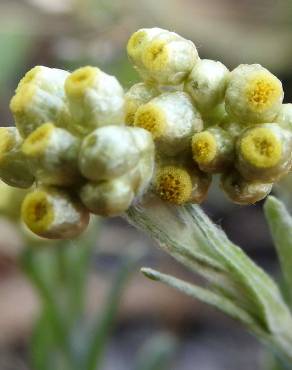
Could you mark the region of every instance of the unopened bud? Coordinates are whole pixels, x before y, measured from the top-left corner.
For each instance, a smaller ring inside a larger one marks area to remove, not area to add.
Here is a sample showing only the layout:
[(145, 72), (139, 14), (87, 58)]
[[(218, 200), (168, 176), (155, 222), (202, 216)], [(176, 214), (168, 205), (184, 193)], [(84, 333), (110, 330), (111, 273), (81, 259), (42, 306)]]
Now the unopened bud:
[(234, 159), (234, 141), (232, 137), (229, 133), (218, 127), (212, 127), (209, 129), (195, 134), (192, 139), (192, 146), (193, 158), (194, 160), (202, 171), (213, 173), (221, 172), (229, 167)]
[(32, 171), (36, 178), (38, 180), (47, 185), (70, 186), (79, 178), (78, 163), (77, 165), (80, 140), (75, 137), (64, 129), (55, 127), (53, 123), (45, 123), (28, 136), (23, 143), (22, 147), (22, 151), (28, 160)]
[(69, 107), (73, 120), (70, 126), (73, 131), (81, 135), (85, 135), (89, 133), (93, 130), (99, 127), (111, 124), (121, 124), (124, 119), (124, 96), (123, 89), (116, 78), (101, 71), (99, 68), (87, 66), (79, 69), (70, 74), (65, 83), (65, 90), (69, 103)]
[(231, 171), (233, 172), (223, 174), (221, 178), (221, 187), (228, 198), (233, 202), (240, 205), (246, 205), (253, 204), (263, 199), (271, 192), (273, 184), (271, 183), (263, 183), (256, 181), (250, 181), (246, 180), (236, 171)]
[(23, 202), (21, 211), (22, 219), (29, 229), (36, 234), (42, 237), (52, 239), (69, 239), (77, 236), (84, 231), (88, 224), (89, 220), (89, 213), (80, 202), (76, 200), (67, 193), (66, 192), (51, 188), (44, 188), (42, 189), (37, 189), (26, 196)]
[(250, 65), (241, 65), (234, 69), (230, 74), (225, 97), (226, 110), (236, 121), (248, 124), (271, 122), (275, 119), (280, 110), (284, 95), (282, 85), (279, 79), (259, 64), (254, 64)]
[(34, 183), (34, 178), (29, 169), (26, 159), (23, 155), (21, 151), (22, 140), (19, 135), (18, 130), (14, 127), (0, 127), (0, 178), (8, 185), (17, 187), (22, 188), (28, 188)]
[(243, 177), (248, 180), (263, 182), (272, 182), (280, 178), (288, 172), (291, 166), (292, 156), (292, 137), (290, 132), (281, 128), (278, 124), (272, 123), (253, 126), (245, 130), (238, 139), (237, 144), (237, 168)]
[(203, 124), (200, 114), (198, 112), (193, 106), (187, 94), (182, 92), (174, 92), (170, 93), (165, 93), (153, 99), (148, 103), (140, 107), (136, 112), (134, 125), (148, 130), (152, 135), (156, 142), (157, 150), (169, 156), (173, 156), (185, 150), (189, 147), (191, 138), (194, 133), (201, 131)]

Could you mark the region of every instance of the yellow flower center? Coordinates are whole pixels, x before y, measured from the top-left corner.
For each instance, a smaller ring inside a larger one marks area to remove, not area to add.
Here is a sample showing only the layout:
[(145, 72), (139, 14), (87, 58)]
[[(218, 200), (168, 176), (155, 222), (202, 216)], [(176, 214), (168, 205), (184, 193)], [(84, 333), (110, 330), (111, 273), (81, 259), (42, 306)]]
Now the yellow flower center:
[(22, 145), (22, 152), (27, 156), (32, 157), (36, 157), (43, 154), (46, 149), (48, 144), (50, 140), (50, 138), (55, 128), (54, 124), (50, 123), (45, 123), (30, 134), (25, 140)]
[(24, 77), (21, 79), (19, 83), (16, 91), (20, 90), (25, 84), (28, 84), (34, 82), (34, 81), (36, 78), (36, 77), (41, 70), (43, 68), (40, 66), (36, 66), (26, 73)]
[(48, 195), (43, 191), (36, 191), (28, 194), (25, 198), (22, 204), (21, 211), (21, 215), (23, 220), (30, 230), (36, 233), (41, 233), (47, 231), (49, 227), (53, 222), (54, 216), (53, 208), (48, 198)]
[(139, 57), (143, 49), (144, 44), (147, 39), (147, 34), (145, 31), (141, 30), (136, 32), (130, 37), (130, 38), (127, 45), (127, 51), (130, 57), (135, 58)]
[(192, 147), (193, 157), (195, 161), (202, 164), (206, 164), (209, 163), (214, 160), (215, 157), (217, 152), (217, 144), (215, 138), (210, 132), (206, 131), (204, 132), (198, 133), (193, 136), (192, 141)]
[(65, 89), (66, 93), (70, 96), (77, 96), (83, 95), (86, 90), (87, 89), (93, 86), (97, 76), (100, 71), (97, 67), (86, 66), (78, 69), (72, 73), (71, 74), (66, 80), (65, 83)]
[(257, 76), (250, 81), (247, 87), (246, 92), (247, 99), (250, 105), (254, 111), (262, 111), (272, 106), (277, 100), (281, 98), (282, 94), (282, 90), (281, 83), (273, 76), (271, 76), (264, 74), (263, 75)]
[(158, 40), (151, 42), (151, 43), (145, 50), (142, 57), (144, 65), (150, 70), (157, 72), (162, 71), (165, 67), (168, 61), (168, 53), (166, 45), (167, 45), (165, 41), (159, 40)]
[(282, 146), (281, 142), (274, 132), (267, 128), (256, 128), (248, 132), (241, 140), (240, 143), (240, 151), (243, 158), (252, 165), (258, 168), (267, 168), (275, 166), (280, 161), (282, 153)]
[(160, 198), (166, 201), (176, 204), (182, 204), (190, 200), (192, 189), (192, 183), (191, 178), (189, 174), (185, 169), (173, 166), (166, 166), (158, 171), (155, 182), (155, 191)]
[(139, 108), (136, 113), (135, 118), (134, 125), (145, 129), (149, 131), (152, 135), (154, 139), (156, 139), (162, 136), (165, 130), (166, 124), (166, 118), (164, 112), (152, 103), (147, 103)]
[(21, 87), (17, 89), (16, 93), (12, 99), (11, 100), (10, 104), (10, 108), (13, 114), (23, 114), (28, 106), (29, 106), (31, 102), (36, 90), (36, 86), (31, 83), (26, 83), (21, 86)]

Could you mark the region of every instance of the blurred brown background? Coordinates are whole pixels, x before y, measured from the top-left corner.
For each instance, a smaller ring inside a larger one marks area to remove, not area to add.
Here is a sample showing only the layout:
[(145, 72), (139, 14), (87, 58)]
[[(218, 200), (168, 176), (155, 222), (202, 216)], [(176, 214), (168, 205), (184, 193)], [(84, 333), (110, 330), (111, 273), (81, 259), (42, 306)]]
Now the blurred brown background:
[[(240, 63), (261, 63), (283, 80), (286, 102), (292, 101), (292, 73), (291, 69), (292, 53), (292, 2), (288, 0), (147, 0), (0, 0), (0, 118), (3, 125), (13, 124), (8, 105), (18, 81), (26, 71), (38, 63), (70, 70), (85, 64), (96, 65), (108, 72), (116, 75), (126, 88), (139, 79), (127, 60), (125, 46), (129, 35), (138, 28), (157, 26), (172, 30), (195, 42), (201, 57), (220, 60), (232, 69)], [(165, 287), (147, 281), (137, 271), (125, 294), (105, 365), (105, 370), (118, 370), (129, 369), (133, 355), (144, 339), (161, 330), (173, 333), (179, 338), (180, 342), (171, 370), (225, 370), (258, 369), (263, 357), (259, 344), (236, 324), (222, 315)], [(22, 244), (15, 230), (6, 220), (2, 220), (0, 226), (0, 370), (28, 370), (27, 345), (33, 322), (38, 312), (38, 302), (33, 290), (25, 279), (17, 265), (17, 257)], [(146, 250), (143, 265), (157, 267), (162, 270), (186, 278), (191, 278), (184, 269), (158, 250), (151, 241), (118, 219), (104, 221), (98, 242), (99, 252), (93, 263), (94, 268), (88, 289), (89, 293), (88, 314), (100, 305), (108, 285), (104, 269), (111, 270), (119, 257), (129, 245), (142, 247)], [(248, 207), (238, 207), (230, 204), (214, 186), (205, 207), (210, 215), (225, 229), (232, 240), (244, 247), (248, 254), (269, 271), (277, 274), (277, 263), (260, 205)], [(285, 188), (289, 199), (289, 183)]]

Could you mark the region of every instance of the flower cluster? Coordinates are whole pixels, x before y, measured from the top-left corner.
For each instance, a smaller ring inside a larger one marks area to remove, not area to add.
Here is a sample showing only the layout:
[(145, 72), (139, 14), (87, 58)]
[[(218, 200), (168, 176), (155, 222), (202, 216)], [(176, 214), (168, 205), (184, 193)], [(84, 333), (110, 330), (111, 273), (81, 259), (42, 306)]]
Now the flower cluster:
[(0, 127), (0, 178), (9, 185), (21, 188), (33, 188), (24, 199), (22, 206), (22, 219), (31, 230), (40, 236), (48, 238), (71, 238), (81, 233), (88, 224), (90, 213), (106, 216), (117, 215), (127, 210), (136, 197), (140, 196), (148, 186), (153, 172), (154, 160), (154, 147), (150, 132), (140, 128), (128, 127), (124, 124), (124, 92), (118, 81), (95, 67), (83, 67), (71, 73), (61, 70), (38, 66), (29, 71), (20, 82), (11, 101), (10, 107), (14, 117), (16, 127)]
[(156, 149), (156, 168), (153, 188), (162, 199), (178, 204), (189, 202), (199, 203), (205, 198), (213, 175), (220, 174), (222, 189), (233, 202), (240, 204), (251, 204), (265, 197), (271, 190), (273, 184), (290, 170), (292, 158), (292, 105), (283, 103), (283, 91), (281, 82), (266, 69), (257, 64), (239, 66), (230, 72), (221, 62), (199, 58), (195, 45), (176, 34), (159, 28), (137, 30), (129, 40), (127, 48), (129, 58), (144, 81), (133, 86), (126, 94), (126, 123), (132, 127), (141, 127), (152, 133)]
[(260, 65), (240, 65), (231, 72), (220, 62), (199, 58), (195, 45), (175, 33), (158, 28), (137, 30), (130, 38), (127, 47), (128, 57), (144, 81), (134, 85), (125, 93), (116, 78), (105, 73), (95, 67), (83, 67), (71, 73), (62, 70), (38, 66), (29, 71), (20, 82), (10, 105), (16, 127), (0, 127), (0, 178), (9, 185), (22, 188), (32, 188), (22, 204), (22, 217), (27, 226), (38, 235), (49, 238), (70, 238), (82, 232), (88, 223), (90, 213), (105, 216), (120, 215), (148, 191), (156, 193), (163, 200), (179, 205), (189, 202), (200, 203), (206, 198), (213, 175), (220, 174), (222, 189), (232, 201), (241, 204), (251, 204), (265, 197), (271, 190), (273, 184), (290, 170), (292, 159), (292, 105), (283, 103), (283, 91), (281, 81)]

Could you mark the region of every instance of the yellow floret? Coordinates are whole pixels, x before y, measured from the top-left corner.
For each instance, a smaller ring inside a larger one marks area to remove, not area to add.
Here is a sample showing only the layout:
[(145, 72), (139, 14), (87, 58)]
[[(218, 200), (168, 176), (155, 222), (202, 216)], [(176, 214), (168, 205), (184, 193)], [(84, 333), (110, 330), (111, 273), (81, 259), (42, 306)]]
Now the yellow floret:
[(282, 146), (281, 142), (277, 136), (270, 130), (262, 127), (263, 128), (256, 128), (252, 130), (245, 136), (241, 139), (240, 146), (240, 152), (243, 158), (248, 162), (254, 166), (260, 168), (267, 168), (275, 166), (280, 161), (282, 153)]
[(210, 133), (210, 132), (206, 131), (204, 132), (198, 133), (193, 136), (192, 141), (192, 147), (193, 157), (195, 161), (202, 164), (206, 164), (211, 162), (215, 158), (217, 151), (217, 145), (215, 137)]
[(48, 122), (44, 124), (31, 133), (25, 140), (22, 145), (22, 152), (26, 155), (31, 157), (35, 157), (40, 155), (44, 153), (45, 149), (46, 149), (50, 139), (50, 137), (55, 127), (53, 123)]
[(143, 31), (145, 30), (140, 30), (134, 33), (133, 33), (128, 42), (127, 47), (127, 51), (129, 56), (133, 58), (139, 58), (141, 53), (143, 49), (143, 45), (147, 39), (147, 32)]
[(78, 69), (71, 73), (69, 77), (66, 79), (65, 86), (65, 90), (68, 95), (73, 96), (78, 96), (83, 95), (87, 88), (88, 88), (92, 87), (95, 81), (97, 75), (100, 71), (97, 67), (86, 66)]
[(248, 102), (253, 110), (259, 112), (263, 111), (271, 107), (282, 95), (282, 87), (280, 81), (273, 76), (262, 72), (255, 75), (249, 82), (246, 88), (246, 95)]
[(36, 233), (42, 233), (48, 230), (50, 226), (54, 220), (54, 213), (53, 208), (51, 204), (48, 199), (48, 195), (43, 191), (34, 191), (26, 196), (22, 204), (21, 211), (21, 216), (23, 220), (30, 230)]
[(42, 68), (41, 66), (37, 66), (28, 71), (25, 75), (20, 81), (17, 88), (16, 92), (20, 90), (25, 84), (29, 84), (35, 81), (36, 77), (41, 70)]
[(134, 125), (145, 129), (149, 131), (152, 135), (154, 139), (158, 138), (162, 136), (165, 130), (166, 124), (166, 120), (165, 113), (152, 103), (148, 103), (138, 108), (135, 117)]
[(36, 90), (36, 86), (34, 84), (30, 83), (26, 83), (16, 90), (16, 93), (11, 100), (10, 104), (10, 108), (13, 114), (20, 114), (24, 113), (26, 109), (30, 104), (34, 95)]
[(0, 129), (0, 162), (5, 158), (5, 154), (12, 149), (15, 144), (15, 139), (14, 135), (10, 132), (8, 128), (2, 127)]
[(158, 72), (164, 70), (167, 63), (169, 59), (168, 53), (166, 45), (167, 45), (165, 41), (161, 40), (157, 40), (152, 42), (151, 43), (145, 50), (142, 57), (143, 62), (146, 68), (152, 71)]
[(182, 204), (190, 200), (192, 189), (192, 183), (191, 178), (188, 172), (184, 169), (179, 167), (173, 166), (166, 166), (158, 171), (155, 181), (155, 190), (158, 196), (162, 199), (169, 202), (176, 204)]

